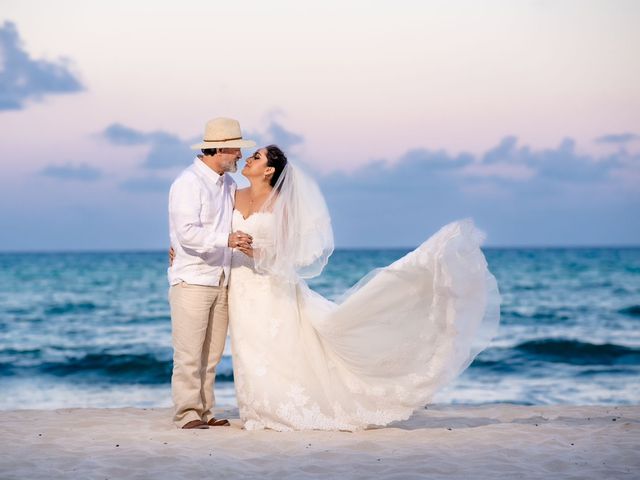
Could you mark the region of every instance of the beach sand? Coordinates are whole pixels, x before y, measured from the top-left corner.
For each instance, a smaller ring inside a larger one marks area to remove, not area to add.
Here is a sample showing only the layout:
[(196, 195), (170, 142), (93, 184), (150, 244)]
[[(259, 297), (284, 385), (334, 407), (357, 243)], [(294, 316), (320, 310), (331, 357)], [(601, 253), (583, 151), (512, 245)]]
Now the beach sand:
[(418, 478), (498, 478), (513, 479), (536, 478), (640, 478), (640, 406), (516, 406), (504, 404), (493, 404), (485, 406), (433, 405), (419, 412), (409, 420), (388, 427), (358, 432), (305, 432), (243, 431), (236, 411), (217, 412), (231, 418), (233, 426), (189, 431), (175, 429), (170, 420), (170, 409), (100, 409), (24, 410), (0, 412), (0, 479), (68, 478), (132, 479), (161, 478), (316, 478), (320, 477), (401, 479)]

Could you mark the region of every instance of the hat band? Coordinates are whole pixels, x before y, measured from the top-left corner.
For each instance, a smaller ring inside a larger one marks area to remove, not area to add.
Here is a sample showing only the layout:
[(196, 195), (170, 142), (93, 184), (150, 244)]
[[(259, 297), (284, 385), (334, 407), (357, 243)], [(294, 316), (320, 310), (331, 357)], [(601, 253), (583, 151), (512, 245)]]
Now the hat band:
[(222, 139), (212, 139), (214, 140), (203, 139), (204, 142), (223, 142), (242, 139), (242, 136), (238, 137), (237, 137)]

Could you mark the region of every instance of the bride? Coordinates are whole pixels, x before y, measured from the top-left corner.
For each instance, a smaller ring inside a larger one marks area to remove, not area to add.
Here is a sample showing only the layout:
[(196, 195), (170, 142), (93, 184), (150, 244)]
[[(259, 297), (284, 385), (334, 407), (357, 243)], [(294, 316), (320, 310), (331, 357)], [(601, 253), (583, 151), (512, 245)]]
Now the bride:
[(480, 249), (482, 235), (468, 219), (447, 224), (416, 249), (385, 268), (373, 271), (334, 304), (309, 288), (304, 280), (320, 274), (333, 250), (333, 237), (329, 214), (323, 197), (315, 181), (289, 162), (279, 147), (271, 145), (249, 157), (242, 172), (251, 186), (236, 193), (232, 231), (244, 231), (253, 237), (252, 247), (233, 249), (229, 291), (229, 323), (236, 393), (240, 415), (247, 430), (270, 428), (278, 431), (310, 429), (353, 431), (408, 418), (412, 412), (430, 402), (435, 392), (458, 376), (493, 337), (498, 326), (500, 298), (495, 280)]

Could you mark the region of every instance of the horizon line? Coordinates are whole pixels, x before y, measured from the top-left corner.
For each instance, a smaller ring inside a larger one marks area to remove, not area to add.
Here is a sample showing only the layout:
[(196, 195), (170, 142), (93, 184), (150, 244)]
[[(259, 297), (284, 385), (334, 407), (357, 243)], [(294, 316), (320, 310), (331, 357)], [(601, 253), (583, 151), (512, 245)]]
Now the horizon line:
[[(79, 254), (102, 253), (166, 253), (169, 249), (151, 248), (89, 248), (85, 249), (49, 249), (0, 250), (0, 255), (25, 254)], [(578, 245), (551, 245), (493, 245), (481, 246), (482, 249), (491, 250), (523, 250), (527, 249), (538, 250), (586, 249), (640, 249), (640, 244), (612, 244)], [(341, 251), (394, 251), (403, 250), (410, 251), (415, 249), (419, 246), (343, 246), (334, 248), (334, 252)]]

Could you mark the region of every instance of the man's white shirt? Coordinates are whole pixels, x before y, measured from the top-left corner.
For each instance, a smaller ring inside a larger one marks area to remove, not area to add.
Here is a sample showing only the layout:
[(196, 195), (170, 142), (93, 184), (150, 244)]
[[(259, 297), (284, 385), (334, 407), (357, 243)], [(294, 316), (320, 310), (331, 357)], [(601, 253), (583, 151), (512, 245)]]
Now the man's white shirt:
[(184, 170), (172, 184), (169, 195), (169, 219), (171, 244), (175, 251), (175, 258), (172, 265), (168, 270), (169, 283), (174, 286), (182, 281), (190, 284), (210, 286), (218, 286), (221, 274), (225, 273), (224, 286), (228, 282), (231, 259), (231, 250), (227, 245), (231, 227), (236, 185), (233, 179), (227, 174), (219, 175), (196, 157), (193, 164)]

